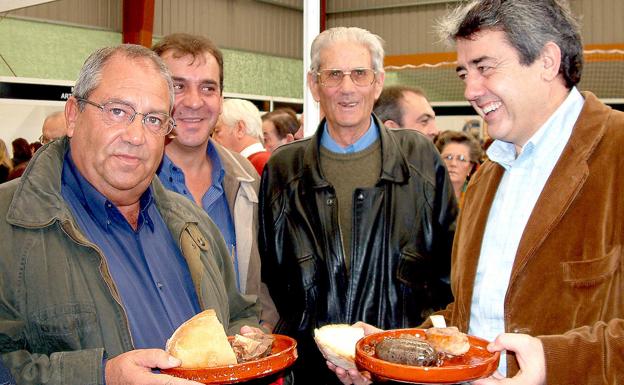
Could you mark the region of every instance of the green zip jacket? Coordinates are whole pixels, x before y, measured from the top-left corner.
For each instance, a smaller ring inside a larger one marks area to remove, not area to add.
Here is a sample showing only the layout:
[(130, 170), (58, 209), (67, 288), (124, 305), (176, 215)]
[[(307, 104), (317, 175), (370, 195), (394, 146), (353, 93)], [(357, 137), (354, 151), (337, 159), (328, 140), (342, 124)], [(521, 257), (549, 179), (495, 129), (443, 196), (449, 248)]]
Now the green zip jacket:
[[(0, 358), (11, 370), (19, 384), (101, 384), (103, 379), (102, 360), (133, 349), (127, 317), (104, 257), (98, 246), (90, 242), (80, 230), (61, 194), (62, 162), (70, 141), (64, 138), (39, 150), (20, 179), (0, 185)], [(157, 207), (187, 262), (202, 309), (213, 308), (229, 334), (237, 333), (243, 325), (258, 326), (259, 307), (254, 296), (243, 296), (237, 293), (232, 263), (220, 232), (204, 211), (182, 196), (164, 189), (157, 177), (151, 184)]]

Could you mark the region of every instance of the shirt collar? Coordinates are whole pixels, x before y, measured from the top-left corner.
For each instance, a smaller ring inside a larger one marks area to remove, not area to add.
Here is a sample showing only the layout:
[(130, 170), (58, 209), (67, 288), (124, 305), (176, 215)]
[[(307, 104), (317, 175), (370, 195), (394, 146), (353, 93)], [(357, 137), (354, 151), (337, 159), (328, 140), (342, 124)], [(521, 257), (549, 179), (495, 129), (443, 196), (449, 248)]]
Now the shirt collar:
[[(207, 157), (209, 158), (212, 168), (212, 172), (211, 177), (214, 185), (221, 185), (225, 174), (222, 162), (217, 150), (212, 140), (209, 140), (206, 151)], [(165, 152), (158, 173), (162, 176), (169, 178), (177, 175), (178, 178), (184, 176), (182, 169), (175, 165)]]
[(582, 109), (584, 103), (584, 99), (576, 87), (573, 87), (564, 101), (548, 119), (531, 137), (523, 147), (520, 154), (516, 155), (516, 149), (514, 144), (496, 139), (487, 150), (487, 154), (491, 161), (498, 163), (506, 169), (511, 168), (517, 159), (530, 157), (534, 154), (539, 157), (545, 152), (549, 152), (555, 142), (563, 141), (567, 142), (571, 134), (572, 129)]
[(329, 135), (327, 127), (327, 120), (325, 123), (323, 132), (321, 138), (321, 146), (332, 152), (339, 153), (352, 153), (361, 151), (367, 148), (379, 139), (379, 130), (374, 120), (371, 115), (369, 128), (364, 135), (355, 142), (347, 147), (343, 147), (340, 145)]
[[(111, 221), (125, 219), (114, 204), (110, 201), (85, 179), (77, 168), (71, 155), (71, 150), (68, 150), (65, 156), (62, 179), (63, 187), (70, 189), (72, 193), (78, 200), (80, 204), (102, 228), (107, 228), (111, 223)], [(139, 228), (144, 220), (153, 231), (154, 225), (148, 213), (148, 208), (153, 202), (153, 198), (150, 186), (140, 197), (140, 203)]]
[(256, 153), (266, 151), (261, 143), (255, 143), (240, 151), (240, 154), (246, 158)]
[(221, 160), (216, 148), (211, 139), (208, 143), (207, 148), (207, 155), (210, 161), (212, 169), (212, 186), (221, 186), (225, 173)]

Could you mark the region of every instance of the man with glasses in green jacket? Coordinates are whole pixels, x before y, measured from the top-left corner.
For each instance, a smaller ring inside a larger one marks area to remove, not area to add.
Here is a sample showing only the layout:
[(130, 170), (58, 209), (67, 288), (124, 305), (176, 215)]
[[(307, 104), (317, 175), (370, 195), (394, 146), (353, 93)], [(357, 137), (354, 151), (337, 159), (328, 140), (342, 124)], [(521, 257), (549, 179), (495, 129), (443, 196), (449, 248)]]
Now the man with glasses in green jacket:
[(156, 370), (180, 366), (180, 361), (163, 351), (167, 339), (182, 322), (204, 309), (213, 308), (228, 334), (238, 333), (243, 325), (258, 326), (258, 308), (256, 304), (238, 293), (228, 251), (218, 229), (203, 211), (185, 198), (166, 190), (154, 176), (163, 154), (165, 137), (176, 124), (170, 115), (173, 103), (172, 80), (164, 64), (153, 52), (141, 46), (123, 45), (98, 50), (86, 60), (65, 110), (69, 137), (52, 142), (37, 152), (21, 179), (0, 187), (0, 329), (0, 359), (10, 369), (18, 384), (197, 384), (189, 381), (158, 374)]

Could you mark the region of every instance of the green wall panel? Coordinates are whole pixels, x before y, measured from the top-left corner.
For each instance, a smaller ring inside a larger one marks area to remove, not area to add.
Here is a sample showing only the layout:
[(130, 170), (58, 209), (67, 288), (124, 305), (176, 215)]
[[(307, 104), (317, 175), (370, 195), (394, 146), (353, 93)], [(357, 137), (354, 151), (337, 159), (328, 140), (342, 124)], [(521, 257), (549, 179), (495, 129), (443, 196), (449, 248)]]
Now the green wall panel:
[[(9, 18), (0, 19), (0, 53), (13, 70), (16, 76), (23, 77), (62, 80), (75, 80), (79, 70), (87, 56), (99, 47), (120, 44), (122, 34), (115, 32)], [(226, 92), (293, 98), (303, 98), (303, 78), (302, 60), (291, 59), (233, 50), (224, 49), (224, 78)], [(0, 60), (0, 76), (14, 76), (4, 62)]]

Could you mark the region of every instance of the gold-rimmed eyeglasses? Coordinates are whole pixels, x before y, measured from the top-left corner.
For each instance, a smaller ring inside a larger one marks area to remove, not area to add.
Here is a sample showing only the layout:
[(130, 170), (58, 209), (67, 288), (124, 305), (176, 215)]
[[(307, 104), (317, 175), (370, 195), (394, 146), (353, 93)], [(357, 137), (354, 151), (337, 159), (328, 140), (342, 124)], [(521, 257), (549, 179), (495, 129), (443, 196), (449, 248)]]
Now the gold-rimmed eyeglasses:
[(139, 113), (130, 105), (122, 102), (114, 101), (110, 101), (103, 104), (96, 103), (87, 99), (77, 97), (76, 100), (79, 102), (86, 103), (100, 109), (105, 123), (109, 125), (124, 125), (125, 128), (132, 123), (137, 115), (143, 115), (141, 121), (144, 127), (153, 134), (163, 136), (169, 134), (175, 126), (175, 120), (167, 114), (159, 112)]
[(339, 69), (328, 69), (320, 70), (316, 73), (318, 77), (320, 84), (326, 87), (334, 87), (339, 85), (342, 83), (344, 76), (349, 75), (354, 84), (358, 86), (368, 86), (374, 83), (377, 72), (369, 68), (356, 68), (349, 71), (343, 71)]

